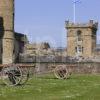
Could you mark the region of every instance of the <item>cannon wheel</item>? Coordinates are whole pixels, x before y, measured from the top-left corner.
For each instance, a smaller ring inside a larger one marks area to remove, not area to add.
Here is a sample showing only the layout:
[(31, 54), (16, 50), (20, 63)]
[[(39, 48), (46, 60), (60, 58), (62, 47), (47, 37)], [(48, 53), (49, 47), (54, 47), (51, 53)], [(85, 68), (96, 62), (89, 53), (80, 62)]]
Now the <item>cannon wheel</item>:
[(5, 66), (3, 66), (1, 74), (2, 79), (4, 83), (5, 84), (9, 86), (15, 86), (19, 84), (21, 82), (22, 78), (22, 71), (21, 70), (17, 65), (13, 64), (9, 64)]
[(60, 66), (57, 66), (54, 70), (54, 76), (59, 79), (68, 79), (70, 77), (70, 73), (66, 67), (67, 66), (58, 65)]
[(29, 70), (28, 68), (21, 68), (22, 76), (22, 78), (20, 82), (20, 85), (23, 85), (28, 81), (29, 77), (29, 73), (30, 75)]

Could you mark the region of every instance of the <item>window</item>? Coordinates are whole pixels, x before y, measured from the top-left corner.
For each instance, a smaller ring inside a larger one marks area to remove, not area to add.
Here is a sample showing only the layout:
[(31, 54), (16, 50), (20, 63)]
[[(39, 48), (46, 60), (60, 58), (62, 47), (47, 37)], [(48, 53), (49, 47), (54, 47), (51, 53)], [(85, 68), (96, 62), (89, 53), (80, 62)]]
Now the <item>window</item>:
[(79, 29), (77, 32), (77, 41), (82, 41), (82, 33)]
[(76, 47), (75, 48), (76, 53), (82, 53), (83, 51), (83, 47), (80, 45), (79, 45)]

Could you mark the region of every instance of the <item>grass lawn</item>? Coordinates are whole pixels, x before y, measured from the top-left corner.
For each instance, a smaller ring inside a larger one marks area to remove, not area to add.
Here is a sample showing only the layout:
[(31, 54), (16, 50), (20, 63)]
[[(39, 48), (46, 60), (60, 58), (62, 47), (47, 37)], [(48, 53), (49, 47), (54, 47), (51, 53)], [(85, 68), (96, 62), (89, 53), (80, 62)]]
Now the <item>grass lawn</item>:
[(64, 80), (60, 80), (56, 79), (51, 75), (45, 75), (47, 76), (35, 77), (34, 77), (28, 81), (26, 85), (13, 87), (8, 87), (4, 85), (3, 86), (1, 81), (0, 84), (0, 100), (100, 100), (100, 75), (72, 75), (70, 79)]

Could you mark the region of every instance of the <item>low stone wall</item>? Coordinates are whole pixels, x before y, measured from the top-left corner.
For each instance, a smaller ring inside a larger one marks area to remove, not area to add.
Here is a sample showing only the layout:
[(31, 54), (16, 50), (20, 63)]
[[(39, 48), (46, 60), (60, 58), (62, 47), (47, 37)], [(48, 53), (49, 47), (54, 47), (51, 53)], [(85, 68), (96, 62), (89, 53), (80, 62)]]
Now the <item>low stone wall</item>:
[(94, 62), (84, 62), (77, 64), (77, 67), (72, 71), (76, 73), (81, 73), (92, 74), (96, 74), (100, 73), (100, 63)]
[[(34, 56), (26, 55), (22, 55), (20, 58), (20, 62), (23, 63), (27, 63), (25, 62), (30, 63), (36, 63), (36, 72), (46, 72), (54, 69), (54, 67), (58, 66), (59, 65), (65, 66), (66, 64), (66, 67), (72, 71), (74, 73), (88, 73), (86, 74), (90, 73), (94, 74), (96, 73), (100, 73), (100, 62), (96, 62), (97, 61), (88, 58), (82, 59), (80, 60), (83, 62), (77, 62), (80, 61), (79, 59), (75, 58), (68, 57), (62, 56), (51, 55), (41, 56)], [(97, 60), (99, 61), (99, 59)], [(53, 66), (53, 69), (52, 67)]]
[(37, 63), (36, 66), (35, 71), (38, 73), (46, 73), (52, 71), (53, 71), (54, 68), (60, 65), (62, 66), (66, 66), (66, 68), (68, 68), (72, 73), (83, 74), (100, 74), (100, 63), (94, 62), (82, 62), (78, 63), (53, 63), (55, 64), (51, 63)]

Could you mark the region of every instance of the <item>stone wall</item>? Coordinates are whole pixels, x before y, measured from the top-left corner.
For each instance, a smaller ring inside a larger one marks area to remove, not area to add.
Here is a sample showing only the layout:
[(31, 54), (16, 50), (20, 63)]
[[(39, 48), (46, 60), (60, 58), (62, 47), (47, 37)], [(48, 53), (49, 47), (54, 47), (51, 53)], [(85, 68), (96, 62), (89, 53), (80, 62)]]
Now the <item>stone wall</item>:
[(34, 63), (36, 66), (36, 72), (46, 72), (54, 69), (56, 66), (60, 65), (64, 66), (63, 65), (65, 66), (66, 64), (66, 67), (72, 71), (74, 73), (100, 73), (100, 62), (92, 61), (94, 60), (87, 58), (89, 59), (83, 59), (80, 61), (77, 59), (73, 58), (73, 59), (69, 57), (56, 56), (52, 56), (48, 55), (50, 56), (24, 56), (20, 57), (20, 63)]
[(98, 63), (88, 62), (89, 63), (86, 62), (82, 63), (71, 63), (73, 64), (67, 63), (40, 63), (36, 64), (36, 67), (35, 72), (40, 73), (48, 73), (52, 72), (54, 68), (60, 65), (65, 66), (66, 64), (66, 68), (68, 68), (72, 73), (81, 74), (100, 74), (100, 63)]

